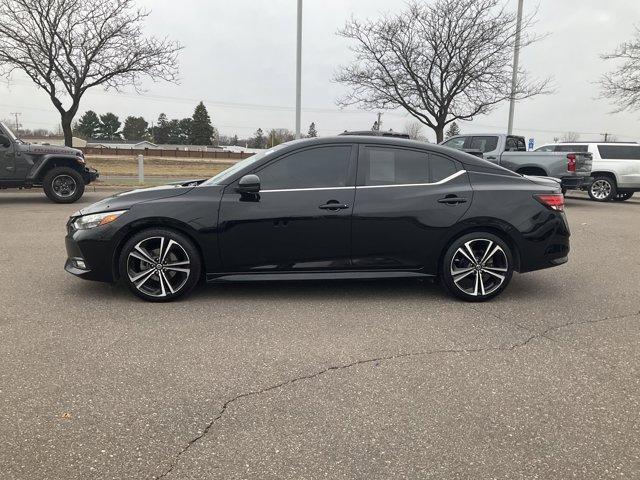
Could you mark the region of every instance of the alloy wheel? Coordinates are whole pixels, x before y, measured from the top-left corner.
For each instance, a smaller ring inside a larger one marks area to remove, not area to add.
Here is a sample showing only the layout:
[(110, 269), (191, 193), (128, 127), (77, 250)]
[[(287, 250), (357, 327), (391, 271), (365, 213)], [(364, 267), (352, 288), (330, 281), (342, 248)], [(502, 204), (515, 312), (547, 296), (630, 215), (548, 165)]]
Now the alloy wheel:
[(71, 197), (75, 194), (77, 189), (77, 185), (75, 180), (71, 175), (62, 174), (55, 177), (52, 182), (51, 186), (56, 195), (62, 198), (67, 198)]
[(174, 240), (161, 236), (153, 236), (145, 239), (136, 244), (128, 255), (126, 266), (129, 279), (138, 291), (148, 296), (162, 298), (178, 293), (186, 284), (191, 274), (191, 261), (184, 247)]
[(591, 189), (591, 193), (593, 197), (599, 200), (603, 200), (609, 197), (612, 191), (612, 187), (610, 183), (606, 180), (602, 179), (597, 179), (599, 180), (594, 181), (590, 188)]
[(506, 280), (509, 269), (507, 256), (503, 248), (492, 240), (480, 238), (468, 241), (458, 248), (452, 258), (450, 268), (451, 276), (456, 287), (466, 294), (477, 297), (490, 295), (501, 287)]

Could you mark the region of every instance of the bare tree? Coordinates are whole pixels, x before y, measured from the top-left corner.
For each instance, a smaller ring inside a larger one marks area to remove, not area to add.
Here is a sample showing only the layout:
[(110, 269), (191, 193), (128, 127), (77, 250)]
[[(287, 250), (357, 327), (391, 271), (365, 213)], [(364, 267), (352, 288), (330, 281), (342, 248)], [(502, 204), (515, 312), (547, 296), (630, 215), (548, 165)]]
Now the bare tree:
[(423, 133), (423, 127), (422, 123), (418, 122), (408, 122), (405, 126), (405, 131), (411, 139), (416, 140), (424, 141), (426, 138)]
[(576, 142), (580, 140), (580, 134), (576, 132), (566, 132), (560, 137), (560, 141), (565, 142)]
[(116, 90), (124, 86), (132, 86), (139, 90), (141, 77), (177, 81), (177, 55), (181, 47), (173, 41), (143, 36), (142, 26), (149, 12), (135, 6), (134, 0), (0, 0), (0, 73), (8, 76), (15, 70), (23, 71), (37, 86), (45, 91), (60, 114), (66, 145), (72, 144), (72, 121), (78, 111), (81, 99), (88, 89), (98, 86)]
[(603, 59), (617, 61), (620, 63), (616, 69), (602, 76), (600, 80), (602, 92), (601, 96), (612, 101), (616, 106), (615, 112), (620, 112), (626, 110), (636, 110), (640, 109), (640, 28), (637, 28), (633, 39), (620, 45), (613, 53), (601, 56)]
[[(340, 106), (357, 105), (367, 108), (404, 108), (419, 121), (435, 131), (438, 142), (442, 141), (446, 125), (455, 120), (471, 120), (474, 116), (489, 113), (498, 103), (511, 98), (512, 57), (516, 36), (516, 14), (501, 6), (501, 0), (438, 0), (428, 3), (412, 0), (405, 12), (385, 16), (379, 20), (362, 22), (352, 18), (338, 34), (355, 42), (351, 49), (355, 55), (355, 61), (350, 65), (341, 67), (334, 80), (351, 87), (350, 92), (338, 101)], [(520, 70), (514, 94), (516, 100), (547, 92), (548, 80), (532, 81), (525, 71)], [(522, 49), (540, 38), (529, 33), (534, 20), (534, 13), (522, 19)]]

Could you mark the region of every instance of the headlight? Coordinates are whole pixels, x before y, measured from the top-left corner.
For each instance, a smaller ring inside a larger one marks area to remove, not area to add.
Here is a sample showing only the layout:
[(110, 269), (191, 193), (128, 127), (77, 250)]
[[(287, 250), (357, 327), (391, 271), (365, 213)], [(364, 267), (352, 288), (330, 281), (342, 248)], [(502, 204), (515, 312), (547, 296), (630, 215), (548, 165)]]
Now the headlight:
[(83, 230), (90, 229), (95, 227), (104, 225), (112, 222), (116, 220), (116, 219), (127, 211), (116, 211), (114, 212), (108, 212), (95, 214), (85, 215), (78, 218), (74, 221), (73, 225), (75, 229), (79, 230)]

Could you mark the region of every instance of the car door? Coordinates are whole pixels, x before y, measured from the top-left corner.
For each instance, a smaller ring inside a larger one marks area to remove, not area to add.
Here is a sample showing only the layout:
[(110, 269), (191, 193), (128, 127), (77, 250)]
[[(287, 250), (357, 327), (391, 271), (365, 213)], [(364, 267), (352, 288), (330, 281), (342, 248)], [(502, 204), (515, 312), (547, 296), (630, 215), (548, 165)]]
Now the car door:
[(600, 158), (598, 168), (602, 168), (606, 171), (610, 171), (616, 174), (619, 189), (628, 188), (640, 188), (640, 145), (636, 144), (632, 145), (598, 144), (597, 147)]
[(432, 266), (435, 258), (440, 254), (441, 244), (447, 234), (447, 230), (461, 218), (470, 206), (473, 193), (466, 173), (458, 162), (444, 155), (425, 151), (388, 146), (368, 145), (360, 148), (358, 163), (356, 195), (352, 225), (352, 262), (355, 269), (419, 269)]
[[(15, 153), (13, 144), (9, 143), (9, 145), (4, 144), (0, 141), (0, 179), (5, 180), (9, 180), (14, 178), (16, 173), (15, 158)], [(0, 135), (2, 134), (2, 130), (0, 128)]]
[(260, 177), (261, 187), (260, 192), (251, 196), (241, 195), (237, 190), (237, 182), (226, 188), (221, 202), (220, 215), (220, 244), (222, 265), (227, 272), (251, 272), (325, 270), (338, 270), (348, 268), (350, 264), (351, 219), (355, 192), (355, 148), (350, 144), (335, 144), (301, 149), (285, 155), (252, 172)]

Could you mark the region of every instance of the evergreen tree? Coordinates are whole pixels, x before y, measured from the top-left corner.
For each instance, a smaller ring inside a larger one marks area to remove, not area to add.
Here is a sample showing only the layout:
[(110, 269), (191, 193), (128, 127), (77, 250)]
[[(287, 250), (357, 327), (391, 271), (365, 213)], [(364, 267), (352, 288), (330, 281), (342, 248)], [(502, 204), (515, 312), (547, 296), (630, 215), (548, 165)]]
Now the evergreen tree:
[(231, 141), (231, 145), (236, 146), (238, 145), (238, 138), (237, 134), (234, 134)]
[(158, 118), (157, 124), (153, 129), (153, 136), (155, 144), (165, 144), (169, 143), (169, 138), (170, 132), (169, 121), (165, 113), (161, 113)]
[(253, 138), (251, 140), (250, 145), (251, 143), (251, 148), (266, 148), (267, 140), (264, 135), (263, 129), (259, 128), (255, 133)]
[(123, 129), (122, 134), (126, 140), (133, 141), (139, 141), (147, 139), (148, 122), (142, 117), (128, 116), (125, 120)]
[(460, 134), (460, 130), (456, 122), (451, 122), (450, 126), (445, 135), (446, 139), (447, 139), (451, 138)]
[(177, 145), (184, 144), (180, 134), (180, 121), (177, 119), (173, 119), (168, 122), (168, 127), (167, 125), (168, 130), (167, 143), (173, 145)]
[(100, 124), (98, 134), (98, 138), (105, 140), (112, 140), (121, 139), (121, 135), (119, 131), (121, 126), (118, 116), (112, 113), (107, 113), (100, 116)]
[(212, 139), (214, 131), (209, 115), (206, 108), (201, 101), (196, 108), (193, 115), (193, 122), (191, 130), (191, 136), (190, 143), (194, 145), (212, 145)]
[(193, 118), (185, 118), (181, 120), (180, 119), (178, 127), (179, 131), (180, 143), (185, 145), (190, 143), (192, 136), (193, 122)]
[(90, 139), (95, 138), (99, 131), (100, 125), (100, 121), (98, 115), (94, 111), (90, 110), (84, 113), (77, 123), (73, 133), (85, 139)]
[(308, 134), (306, 135), (310, 138), (313, 138), (318, 136), (316, 128), (315, 122), (312, 122), (309, 127)]

